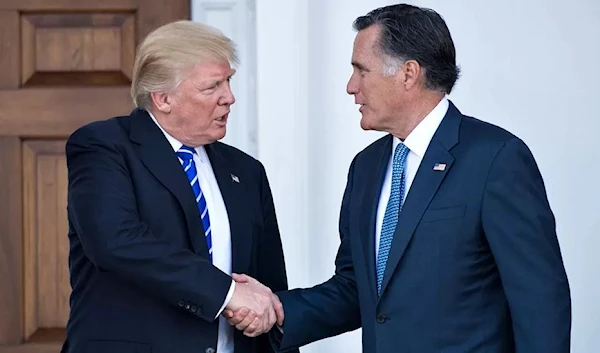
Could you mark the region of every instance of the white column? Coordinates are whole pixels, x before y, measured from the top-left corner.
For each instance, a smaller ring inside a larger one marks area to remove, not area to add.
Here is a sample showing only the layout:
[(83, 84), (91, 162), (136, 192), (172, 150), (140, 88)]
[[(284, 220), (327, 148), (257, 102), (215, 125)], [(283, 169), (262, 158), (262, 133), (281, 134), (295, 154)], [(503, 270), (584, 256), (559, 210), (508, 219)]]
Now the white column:
[[(289, 273), (291, 287), (304, 287), (316, 285), (330, 278), (334, 272), (334, 259), (339, 245), (338, 216), (348, 168), (352, 157), (380, 134), (362, 132), (358, 124), (360, 116), (352, 98), (345, 93), (345, 86), (351, 72), (350, 60), (355, 32), (351, 29), (354, 18), (389, 1), (333, 0), (324, 1), (310, 0), (258, 0), (256, 10), (257, 22), (258, 112), (258, 156), (265, 164), (272, 183)], [(302, 349), (302, 353), (357, 353), (362, 352), (360, 330), (311, 344)]]
[(257, 43), (258, 139), (258, 156), (265, 166), (272, 188), (284, 247), (290, 287), (306, 286), (310, 283), (308, 275), (310, 232), (315, 231), (308, 219), (307, 182), (309, 175), (307, 168), (307, 154), (309, 141), (307, 137), (308, 125), (307, 115), (308, 97), (308, 35), (306, 28), (308, 17), (306, 0), (259, 0), (256, 5), (257, 27)]

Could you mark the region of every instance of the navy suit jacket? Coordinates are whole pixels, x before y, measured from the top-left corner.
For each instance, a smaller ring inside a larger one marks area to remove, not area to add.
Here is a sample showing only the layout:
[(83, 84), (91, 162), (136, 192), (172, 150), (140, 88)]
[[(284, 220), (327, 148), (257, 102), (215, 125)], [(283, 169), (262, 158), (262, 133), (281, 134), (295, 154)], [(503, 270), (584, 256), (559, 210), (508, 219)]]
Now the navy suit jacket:
[[(146, 111), (137, 109), (130, 115), (92, 123), (77, 130), (69, 138), (66, 147), (68, 171), (68, 211), (70, 250), (69, 262), (72, 290), (71, 309), (63, 352), (68, 353), (198, 353), (215, 351), (218, 337), (218, 322), (215, 318), (230, 288), (231, 278), (210, 263), (203, 227), (192, 189), (172, 147)], [(286, 290), (287, 284), (283, 253), (271, 192), (264, 168), (260, 162), (233, 147), (217, 142), (205, 146), (227, 209), (231, 232), (233, 272), (250, 274), (274, 290)], [(234, 338), (235, 353), (254, 353), (273, 352), (267, 337), (248, 338), (236, 330)]]
[[(568, 353), (570, 348), (571, 306), (570, 291), (555, 231), (555, 221), (548, 202), (542, 177), (528, 148), (521, 140), (499, 127), (465, 116), (452, 104), (431, 141), (405, 201), (392, 244), (384, 276), (381, 295), (377, 295), (375, 260), (375, 222), (378, 203), (387, 165), (391, 156), (392, 136), (388, 135), (370, 145), (355, 157), (350, 167), (339, 223), (341, 239), (334, 276), (327, 282), (312, 288), (279, 293), (285, 311), (284, 334), (271, 330), (273, 345), (281, 351), (362, 327), (363, 351), (367, 353)], [(433, 170), (436, 163), (445, 164), (445, 170)]]

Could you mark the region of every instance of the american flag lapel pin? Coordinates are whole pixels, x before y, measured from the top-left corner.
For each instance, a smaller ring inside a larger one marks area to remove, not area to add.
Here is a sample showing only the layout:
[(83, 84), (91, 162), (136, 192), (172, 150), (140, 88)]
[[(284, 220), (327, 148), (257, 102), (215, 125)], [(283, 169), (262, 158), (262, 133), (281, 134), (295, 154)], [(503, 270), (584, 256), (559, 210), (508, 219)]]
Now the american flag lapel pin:
[(237, 183), (239, 183), (239, 179), (238, 176), (234, 175), (235, 174), (230, 174), (233, 181)]
[(446, 164), (444, 163), (435, 163), (434, 167), (433, 168), (434, 171), (444, 171), (446, 167)]

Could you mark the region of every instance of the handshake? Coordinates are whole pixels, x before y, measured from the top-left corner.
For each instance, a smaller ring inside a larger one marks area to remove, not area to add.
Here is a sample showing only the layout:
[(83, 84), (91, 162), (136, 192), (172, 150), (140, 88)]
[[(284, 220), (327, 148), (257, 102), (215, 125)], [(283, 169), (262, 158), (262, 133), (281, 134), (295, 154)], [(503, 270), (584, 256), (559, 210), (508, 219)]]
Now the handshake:
[(232, 325), (249, 337), (256, 337), (270, 330), (276, 322), (279, 326), (283, 326), (284, 314), (283, 307), (278, 297), (267, 287), (255, 279), (247, 275), (233, 274), (232, 276), (236, 283), (234, 294), (222, 314), (228, 321)]

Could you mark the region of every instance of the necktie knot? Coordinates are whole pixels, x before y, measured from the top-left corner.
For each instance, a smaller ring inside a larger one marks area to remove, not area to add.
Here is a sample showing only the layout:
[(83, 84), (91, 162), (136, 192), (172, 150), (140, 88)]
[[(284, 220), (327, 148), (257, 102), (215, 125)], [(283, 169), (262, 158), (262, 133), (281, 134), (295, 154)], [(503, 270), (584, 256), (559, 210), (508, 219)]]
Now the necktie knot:
[(403, 164), (403, 163), (407, 156), (409, 151), (409, 149), (404, 143), (400, 142), (396, 147), (394, 154), (394, 158), (393, 160), (394, 164), (398, 163)]
[(176, 153), (180, 159), (184, 161), (184, 162), (188, 162), (193, 159), (193, 156), (196, 152), (194, 148), (187, 146), (183, 145)]

